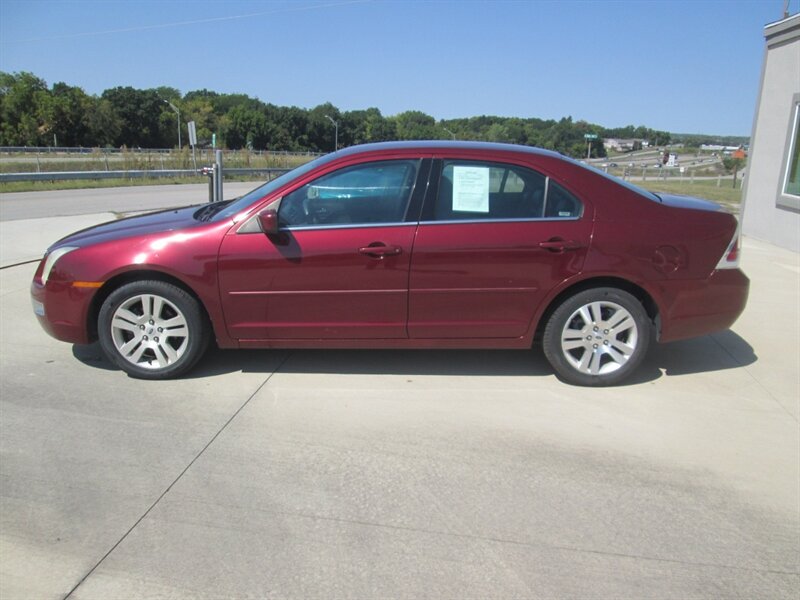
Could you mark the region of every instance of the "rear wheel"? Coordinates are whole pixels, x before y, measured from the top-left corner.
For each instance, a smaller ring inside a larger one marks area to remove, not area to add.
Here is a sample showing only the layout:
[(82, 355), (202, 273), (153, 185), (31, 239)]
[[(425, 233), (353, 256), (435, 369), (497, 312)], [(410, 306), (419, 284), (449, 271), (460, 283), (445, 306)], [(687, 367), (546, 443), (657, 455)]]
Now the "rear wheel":
[(636, 369), (646, 354), (651, 338), (651, 323), (641, 303), (631, 294), (615, 288), (596, 288), (581, 292), (565, 300), (553, 313), (546, 325), (543, 340), (544, 353), (559, 377), (569, 383), (585, 386), (603, 386), (617, 384)]
[(161, 281), (140, 281), (124, 285), (112, 292), (102, 305), (98, 321), (98, 334), (102, 348), (110, 360), (133, 377), (145, 379), (165, 379), (179, 376), (193, 367), (203, 354), (208, 344), (208, 329), (201, 306), (195, 298), (177, 286)]

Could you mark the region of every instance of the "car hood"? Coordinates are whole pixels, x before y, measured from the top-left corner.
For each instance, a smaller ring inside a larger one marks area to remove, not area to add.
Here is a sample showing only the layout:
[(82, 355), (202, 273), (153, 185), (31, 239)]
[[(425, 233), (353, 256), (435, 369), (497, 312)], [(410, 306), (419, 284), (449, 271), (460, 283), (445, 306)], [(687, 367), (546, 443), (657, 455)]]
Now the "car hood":
[(204, 224), (193, 218), (194, 213), (198, 210), (199, 206), (191, 206), (185, 208), (168, 210), (116, 220), (87, 228), (74, 233), (59, 240), (49, 248), (48, 253), (59, 246), (72, 246), (83, 247), (94, 244), (137, 236), (162, 233), (194, 226), (200, 226)]
[(688, 209), (709, 211), (714, 212), (722, 210), (722, 208), (719, 204), (706, 200), (689, 196), (666, 194), (657, 193), (663, 204), (671, 207)]

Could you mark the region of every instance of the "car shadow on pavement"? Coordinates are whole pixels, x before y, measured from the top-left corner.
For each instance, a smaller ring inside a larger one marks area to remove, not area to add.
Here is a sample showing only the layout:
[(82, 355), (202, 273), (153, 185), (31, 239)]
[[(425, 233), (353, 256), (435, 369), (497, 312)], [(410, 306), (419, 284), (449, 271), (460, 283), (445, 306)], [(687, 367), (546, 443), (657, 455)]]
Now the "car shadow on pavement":
[[(222, 350), (211, 348), (196, 367), (184, 377), (194, 379), (239, 372), (252, 373), (271, 373), (277, 366), (281, 373), (377, 375), (483, 376), (550, 376), (554, 373), (539, 348), (529, 351), (507, 350)], [(637, 371), (621, 385), (632, 385), (654, 381), (663, 376), (676, 376), (738, 368), (754, 363), (757, 359), (752, 347), (734, 332), (729, 330), (697, 339), (654, 345)], [(73, 356), (84, 364), (102, 370), (120, 370), (105, 358), (98, 343), (85, 346), (73, 345)]]

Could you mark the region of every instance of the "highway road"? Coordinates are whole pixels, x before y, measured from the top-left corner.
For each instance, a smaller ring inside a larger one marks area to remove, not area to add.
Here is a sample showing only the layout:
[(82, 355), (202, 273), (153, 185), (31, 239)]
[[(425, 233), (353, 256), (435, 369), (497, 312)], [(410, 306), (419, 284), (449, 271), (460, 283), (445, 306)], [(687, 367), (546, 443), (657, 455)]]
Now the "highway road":
[[(45, 191), (47, 192), (21, 192), (0, 194), (0, 221), (83, 215), (102, 213), (114, 213), (118, 214), (162, 209), (200, 204), (208, 201), (208, 186), (204, 184), (194, 184), (178, 185), (166, 185)], [(228, 199), (239, 196), (258, 186), (262, 182), (231, 182), (224, 185), (224, 197)]]

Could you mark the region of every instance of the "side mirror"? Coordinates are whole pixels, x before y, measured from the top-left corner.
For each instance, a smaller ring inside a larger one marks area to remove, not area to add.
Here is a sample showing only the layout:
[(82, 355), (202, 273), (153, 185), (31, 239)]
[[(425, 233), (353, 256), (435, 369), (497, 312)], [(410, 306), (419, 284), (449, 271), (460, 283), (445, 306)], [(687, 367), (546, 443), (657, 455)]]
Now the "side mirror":
[(271, 208), (267, 208), (258, 213), (258, 221), (263, 232), (268, 235), (276, 235), (279, 231), (277, 212)]

